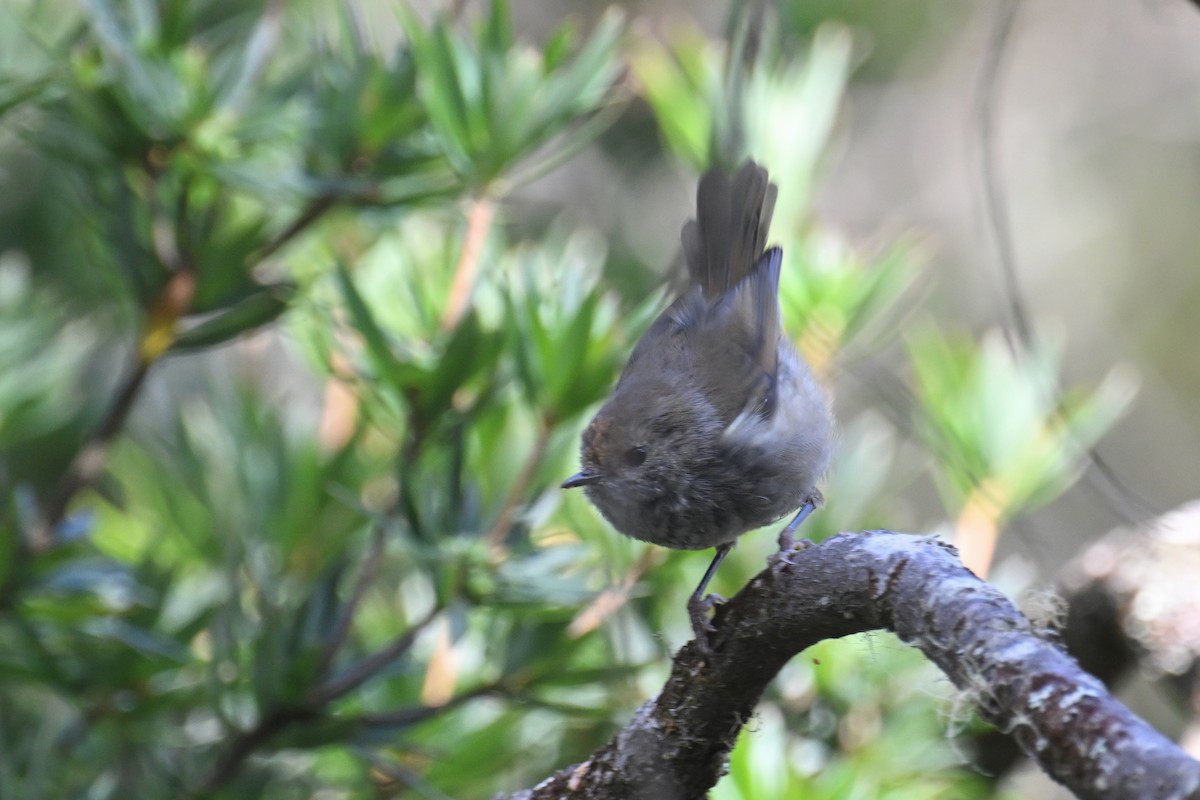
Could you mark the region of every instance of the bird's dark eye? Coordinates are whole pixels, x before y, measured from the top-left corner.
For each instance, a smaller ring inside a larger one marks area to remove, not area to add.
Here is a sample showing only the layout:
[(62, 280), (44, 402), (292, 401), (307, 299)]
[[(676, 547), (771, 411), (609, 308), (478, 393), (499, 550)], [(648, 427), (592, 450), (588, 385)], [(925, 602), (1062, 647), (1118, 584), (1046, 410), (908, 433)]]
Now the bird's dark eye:
[(623, 455), (623, 459), (626, 465), (632, 467), (640, 466), (646, 460), (647, 452), (645, 448), (640, 446), (628, 449)]

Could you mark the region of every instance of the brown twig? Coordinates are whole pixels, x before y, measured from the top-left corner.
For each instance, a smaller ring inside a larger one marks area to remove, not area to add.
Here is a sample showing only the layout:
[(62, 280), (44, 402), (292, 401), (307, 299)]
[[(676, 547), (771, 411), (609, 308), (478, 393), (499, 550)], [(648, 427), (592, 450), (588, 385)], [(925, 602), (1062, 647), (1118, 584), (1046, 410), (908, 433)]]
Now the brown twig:
[(634, 588), (642, 576), (662, 555), (663, 549), (646, 545), (637, 560), (618, 583), (605, 589), (571, 621), (567, 629), (567, 635), (573, 639), (585, 635), (601, 625), (605, 620), (615, 614), (627, 603)]
[(440, 323), (442, 330), (449, 330), (455, 327), (468, 307), (484, 246), (495, 212), (494, 203), (484, 194), (473, 201), (468, 216), (467, 227), (461, 252), (455, 267), (452, 283)]

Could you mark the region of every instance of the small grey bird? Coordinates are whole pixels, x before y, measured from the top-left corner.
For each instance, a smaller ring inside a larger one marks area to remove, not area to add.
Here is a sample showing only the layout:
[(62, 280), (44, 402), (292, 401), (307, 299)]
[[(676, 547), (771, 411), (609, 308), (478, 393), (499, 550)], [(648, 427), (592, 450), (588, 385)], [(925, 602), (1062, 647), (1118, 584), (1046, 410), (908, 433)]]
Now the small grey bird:
[(712, 563), (688, 604), (694, 628), (702, 643), (708, 626), (703, 589), (739, 535), (802, 509), (781, 536), (781, 544), (822, 499), (817, 487), (831, 459), (833, 423), (828, 397), (782, 331), (778, 297), (782, 250), (765, 244), (777, 190), (762, 167), (746, 161), (732, 177), (716, 168), (703, 175), (697, 191), (697, 218), (683, 225), (682, 242), (688, 270), (688, 285), (639, 340), (611, 396), (591, 422), (582, 437), (581, 471), (563, 483), (563, 488), (584, 487), (589, 499), (622, 534), (675, 549), (718, 548)]

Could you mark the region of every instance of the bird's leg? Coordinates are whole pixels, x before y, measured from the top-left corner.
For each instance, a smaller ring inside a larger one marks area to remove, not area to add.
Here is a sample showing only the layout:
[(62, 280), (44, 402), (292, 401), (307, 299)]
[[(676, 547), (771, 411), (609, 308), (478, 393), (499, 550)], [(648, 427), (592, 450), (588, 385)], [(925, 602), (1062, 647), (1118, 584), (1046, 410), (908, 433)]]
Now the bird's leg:
[(712, 628), (709, 622), (707, 612), (711, 605), (712, 598), (706, 597), (704, 593), (707, 586), (719, 566), (733, 546), (735, 542), (728, 542), (717, 546), (714, 557), (697, 587), (689, 599), (688, 608), (690, 618), (697, 642), (703, 650), (707, 650), (707, 636)]
[(818, 491), (813, 496), (806, 500), (792, 520), (781, 531), (778, 538), (779, 552), (784, 553), (789, 552), (795, 548), (794, 532), (821, 503), (823, 499)]

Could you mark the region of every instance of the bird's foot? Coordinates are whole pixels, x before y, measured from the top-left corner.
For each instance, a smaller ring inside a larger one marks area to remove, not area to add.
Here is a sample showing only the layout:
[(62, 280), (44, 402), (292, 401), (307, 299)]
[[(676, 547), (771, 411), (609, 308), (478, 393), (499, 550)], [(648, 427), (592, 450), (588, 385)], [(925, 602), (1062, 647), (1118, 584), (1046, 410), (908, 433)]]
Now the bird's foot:
[(813, 543), (808, 538), (796, 539), (794, 529), (790, 525), (782, 529), (778, 537), (778, 549), (779, 553), (783, 554), (795, 551), (801, 551), (810, 547)]
[(778, 539), (778, 552), (772, 557), (772, 561), (778, 558), (790, 563), (790, 555), (795, 552), (799, 552), (812, 546), (812, 542), (806, 539), (796, 540), (795, 531), (815, 509), (823, 503), (823, 499), (819, 492), (814, 491), (814, 495), (807, 500), (794, 517), (780, 532)]
[(807, 538), (801, 539), (795, 539), (793, 533), (786, 531), (780, 533), (778, 551), (770, 557), (772, 561), (779, 559), (791, 564), (791, 556), (796, 553), (802, 552), (815, 544)]
[(711, 643), (711, 637), (716, 631), (708, 612), (717, 605), (724, 603), (725, 599), (719, 595), (713, 594), (704, 595), (694, 594), (689, 597), (688, 606), (689, 616), (694, 634), (694, 640), (699, 651), (704, 655), (712, 654)]

